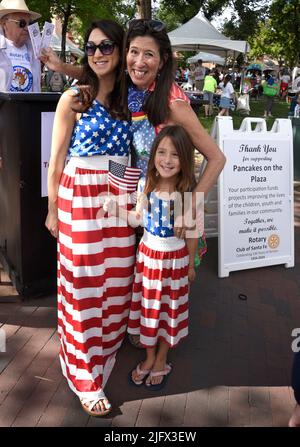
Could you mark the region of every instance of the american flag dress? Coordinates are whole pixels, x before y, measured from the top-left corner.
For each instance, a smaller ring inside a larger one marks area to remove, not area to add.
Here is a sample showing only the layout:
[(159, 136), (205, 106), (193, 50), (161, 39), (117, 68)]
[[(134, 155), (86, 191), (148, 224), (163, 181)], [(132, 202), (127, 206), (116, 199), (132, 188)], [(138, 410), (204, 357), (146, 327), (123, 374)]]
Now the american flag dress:
[(182, 339), (188, 335), (188, 274), (189, 256), (185, 241), (174, 236), (174, 202), (170, 200), (164, 200), (158, 197), (154, 191), (148, 197), (148, 209), (144, 211), (144, 233), (138, 248), (133, 287), (133, 291), (128, 324), (128, 333), (135, 335), (139, 335), (141, 344), (146, 348), (155, 347), (159, 340), (163, 340), (171, 347), (176, 346)]
[[(110, 159), (127, 165), (131, 133), (130, 123), (113, 119), (102, 105), (96, 99), (89, 110), (81, 115), (74, 128), (69, 151), (70, 159), (61, 177), (58, 195), (58, 212), (59, 226), (58, 249), (58, 332), (61, 344), (60, 359), (63, 373), (71, 389), (81, 398), (85, 397), (91, 400), (99, 398), (115, 362), (115, 356), (125, 336), (129, 311), (135, 259), (135, 233), (128, 225), (118, 226), (108, 218), (103, 218), (102, 199), (108, 192), (108, 165)], [(110, 187), (109, 194), (119, 194), (118, 190)]]

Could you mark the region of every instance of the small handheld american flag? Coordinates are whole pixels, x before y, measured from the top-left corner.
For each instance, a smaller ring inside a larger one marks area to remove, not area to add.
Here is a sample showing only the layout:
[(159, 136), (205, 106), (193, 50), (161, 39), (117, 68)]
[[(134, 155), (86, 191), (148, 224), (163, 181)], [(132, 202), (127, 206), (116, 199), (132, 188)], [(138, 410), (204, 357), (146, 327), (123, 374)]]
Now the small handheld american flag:
[(141, 173), (141, 169), (129, 167), (116, 162), (112, 160), (109, 160), (108, 184), (115, 187), (128, 192), (132, 192), (136, 191), (136, 189)]

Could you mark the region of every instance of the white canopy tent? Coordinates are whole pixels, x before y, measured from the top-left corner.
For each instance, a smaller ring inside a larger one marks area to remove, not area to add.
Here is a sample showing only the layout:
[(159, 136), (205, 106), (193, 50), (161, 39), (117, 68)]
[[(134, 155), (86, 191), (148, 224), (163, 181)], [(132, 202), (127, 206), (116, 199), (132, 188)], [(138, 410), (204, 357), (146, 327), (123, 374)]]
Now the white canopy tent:
[(245, 41), (232, 40), (221, 34), (203, 15), (200, 10), (198, 14), (185, 24), (174, 30), (168, 33), (172, 46), (175, 51), (195, 51), (200, 50), (205, 52), (227, 57), (229, 55), (235, 56), (236, 53), (247, 53), (250, 49), (249, 44)]
[[(66, 46), (65, 48), (67, 53), (69, 53), (79, 57), (82, 57), (85, 53), (77, 47), (71, 40), (67, 38), (66, 41)], [(61, 52), (61, 36), (55, 33), (54, 32), (51, 39), (50, 46), (54, 51)]]
[(204, 52), (200, 52), (195, 55), (187, 59), (187, 62), (190, 63), (194, 63), (198, 61), (199, 59), (203, 61), (204, 62), (210, 62), (215, 63), (220, 65), (224, 65), (225, 63), (225, 59), (218, 55)]

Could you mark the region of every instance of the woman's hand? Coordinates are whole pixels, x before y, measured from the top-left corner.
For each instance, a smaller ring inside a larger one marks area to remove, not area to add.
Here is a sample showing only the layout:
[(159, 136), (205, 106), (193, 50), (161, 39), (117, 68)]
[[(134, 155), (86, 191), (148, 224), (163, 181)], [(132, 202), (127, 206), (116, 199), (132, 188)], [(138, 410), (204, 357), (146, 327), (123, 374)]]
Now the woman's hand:
[(193, 282), (194, 281), (196, 277), (196, 273), (195, 268), (194, 266), (190, 266), (188, 272), (188, 280), (189, 282)]
[(63, 72), (63, 62), (56, 54), (51, 48), (43, 48), (41, 52), (40, 59), (50, 70), (61, 73)]
[(49, 210), (45, 223), (45, 225), (50, 232), (53, 237), (57, 238), (58, 236), (58, 219), (57, 210), (53, 210), (51, 211)]

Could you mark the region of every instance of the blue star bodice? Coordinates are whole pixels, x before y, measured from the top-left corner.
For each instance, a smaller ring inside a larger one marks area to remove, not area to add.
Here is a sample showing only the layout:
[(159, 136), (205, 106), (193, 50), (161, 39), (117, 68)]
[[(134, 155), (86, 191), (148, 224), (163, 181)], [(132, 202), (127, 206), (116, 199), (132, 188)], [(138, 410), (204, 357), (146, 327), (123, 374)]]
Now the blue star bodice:
[[(174, 200), (166, 200), (157, 196), (156, 192), (152, 192), (147, 195), (148, 203), (148, 208), (143, 210), (143, 225), (146, 231), (147, 231), (153, 235), (158, 236), (163, 238), (174, 237)], [(138, 192), (143, 192), (145, 184), (145, 180), (143, 177), (139, 182), (138, 188)]]
[(81, 117), (77, 122), (73, 130), (69, 151), (69, 155), (78, 157), (85, 156), (101, 155), (122, 156), (128, 156), (130, 144), (132, 139), (132, 133), (131, 124), (127, 121), (123, 120), (119, 120), (112, 118), (106, 108), (95, 99), (92, 105), (86, 112), (82, 113)]

